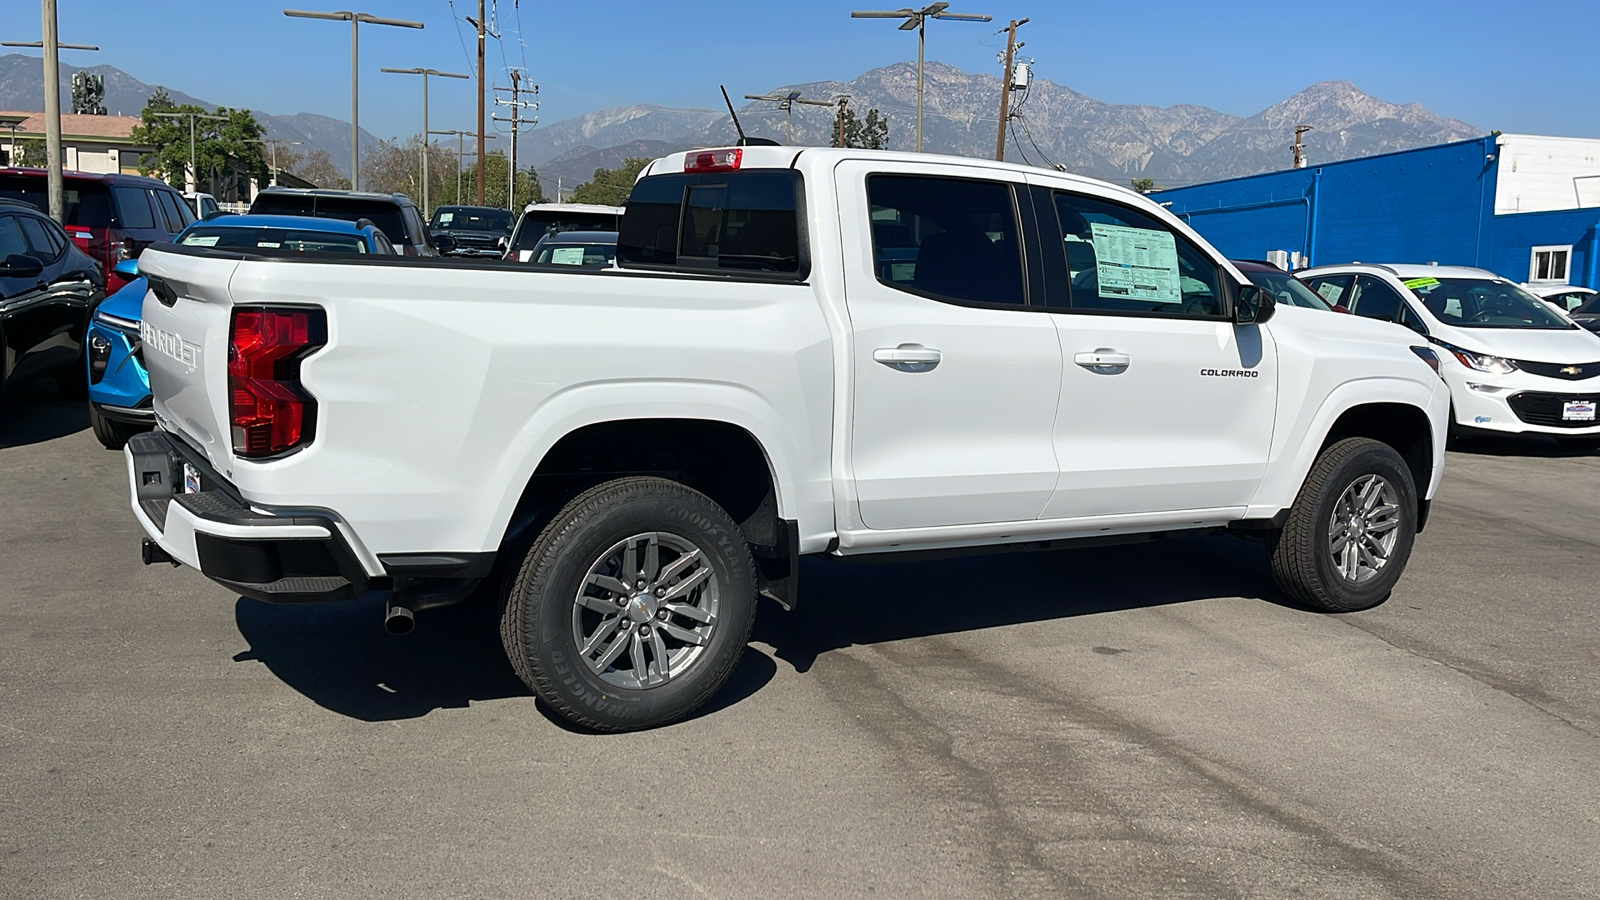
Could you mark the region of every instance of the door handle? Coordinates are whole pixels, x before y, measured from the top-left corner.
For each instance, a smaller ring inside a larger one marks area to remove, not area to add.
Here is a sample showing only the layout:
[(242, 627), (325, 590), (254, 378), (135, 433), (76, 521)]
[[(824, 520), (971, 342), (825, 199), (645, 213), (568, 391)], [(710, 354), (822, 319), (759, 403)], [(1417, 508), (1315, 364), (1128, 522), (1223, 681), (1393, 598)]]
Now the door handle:
[(900, 371), (913, 373), (931, 371), (942, 361), (942, 355), (939, 350), (927, 348), (917, 343), (905, 343), (893, 348), (880, 348), (875, 350), (873, 354), (874, 361)]
[(1131, 363), (1131, 358), (1128, 354), (1108, 348), (1099, 348), (1093, 351), (1077, 353), (1073, 359), (1074, 363), (1085, 368), (1127, 368)]

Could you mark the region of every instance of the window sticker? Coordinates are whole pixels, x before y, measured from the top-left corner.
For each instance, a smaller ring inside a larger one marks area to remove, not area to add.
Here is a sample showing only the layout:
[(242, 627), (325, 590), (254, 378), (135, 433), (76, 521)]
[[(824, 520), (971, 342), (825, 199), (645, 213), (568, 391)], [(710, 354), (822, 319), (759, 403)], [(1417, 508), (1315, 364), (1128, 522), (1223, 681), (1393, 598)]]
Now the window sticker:
[(1335, 282), (1325, 282), (1317, 287), (1317, 292), (1324, 300), (1330, 304), (1335, 304), (1343, 289), (1341, 285)]
[(566, 247), (564, 248), (552, 248), (551, 263), (569, 265), (582, 265), (584, 260), (584, 247)]
[(1437, 285), (1440, 283), (1437, 279), (1428, 277), (1417, 278), (1409, 279), (1402, 282), (1406, 288), (1415, 290), (1415, 289)]
[(267, 249), (277, 249), (281, 248), (281, 243), (272, 241), (260, 241), (256, 244), (258, 248)]
[(453, 220), (454, 214), (450, 212), (441, 212), (438, 217), (440, 226), (448, 226)]
[(192, 235), (185, 238), (182, 243), (187, 246), (215, 247), (221, 236), (215, 235), (204, 236), (198, 235)]
[(1100, 297), (1178, 304), (1182, 302), (1175, 237), (1170, 232), (1091, 222), (1091, 230), (1097, 261), (1098, 289)]

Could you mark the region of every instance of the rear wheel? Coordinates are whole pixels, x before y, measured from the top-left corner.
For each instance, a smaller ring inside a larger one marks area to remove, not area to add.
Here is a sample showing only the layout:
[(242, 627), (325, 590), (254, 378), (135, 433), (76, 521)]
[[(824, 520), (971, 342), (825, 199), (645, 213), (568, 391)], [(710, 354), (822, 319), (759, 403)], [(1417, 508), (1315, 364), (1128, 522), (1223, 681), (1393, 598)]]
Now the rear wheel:
[(660, 478), (632, 477), (603, 483), (572, 500), (546, 526), (527, 553), (502, 605), (502, 639), (513, 668), (536, 695), (567, 720), (597, 731), (620, 731), (654, 727), (681, 719), (703, 704), (725, 683), (744, 650), (753, 622), (757, 600), (754, 566), (737, 524), (709, 498), (683, 485)]
[(1403, 571), (1414, 542), (1417, 517), (1416, 491), (1410, 469), (1390, 446), (1364, 437), (1341, 440), (1325, 449), (1314, 464), (1282, 530), (1269, 542), (1273, 579), (1286, 594), (1314, 608), (1333, 613), (1370, 609), (1386, 600)]
[(1561, 448), (1568, 451), (1579, 453), (1590, 453), (1600, 450), (1600, 437), (1559, 437), (1555, 440)]
[(106, 449), (121, 450), (132, 436), (147, 429), (139, 426), (114, 420), (106, 416), (96, 404), (88, 403), (91, 427), (96, 437)]

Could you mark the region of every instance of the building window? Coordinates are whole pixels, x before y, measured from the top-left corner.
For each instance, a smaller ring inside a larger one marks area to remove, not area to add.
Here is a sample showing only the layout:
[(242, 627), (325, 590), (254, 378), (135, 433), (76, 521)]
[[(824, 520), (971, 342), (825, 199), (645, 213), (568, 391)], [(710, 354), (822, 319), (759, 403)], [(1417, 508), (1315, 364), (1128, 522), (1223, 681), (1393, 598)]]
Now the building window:
[(1558, 283), (1568, 283), (1568, 269), (1571, 246), (1535, 246), (1531, 251), (1529, 282)]

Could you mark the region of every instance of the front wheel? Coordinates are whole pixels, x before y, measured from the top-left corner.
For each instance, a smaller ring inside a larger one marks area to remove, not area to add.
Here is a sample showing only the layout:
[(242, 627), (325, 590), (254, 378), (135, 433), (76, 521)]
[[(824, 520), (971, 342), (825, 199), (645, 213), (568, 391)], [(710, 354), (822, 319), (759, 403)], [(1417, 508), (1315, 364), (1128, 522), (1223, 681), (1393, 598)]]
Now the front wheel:
[(596, 731), (626, 731), (668, 724), (694, 712), (726, 682), (747, 644), (757, 605), (756, 572), (739, 528), (715, 502), (682, 484), (655, 477), (630, 477), (603, 483), (572, 500), (546, 526), (527, 553), (503, 601), (501, 627), (504, 648), (515, 670), (536, 695), (564, 718)]
[(1366, 438), (1349, 438), (1325, 448), (1312, 468), (1281, 531), (1269, 543), (1273, 579), (1283, 592), (1312, 607), (1329, 612), (1358, 611), (1379, 605), (1387, 598), (1403, 572), (1415, 539), (1418, 506), (1413, 478), (1403, 459), (1388, 445)]

